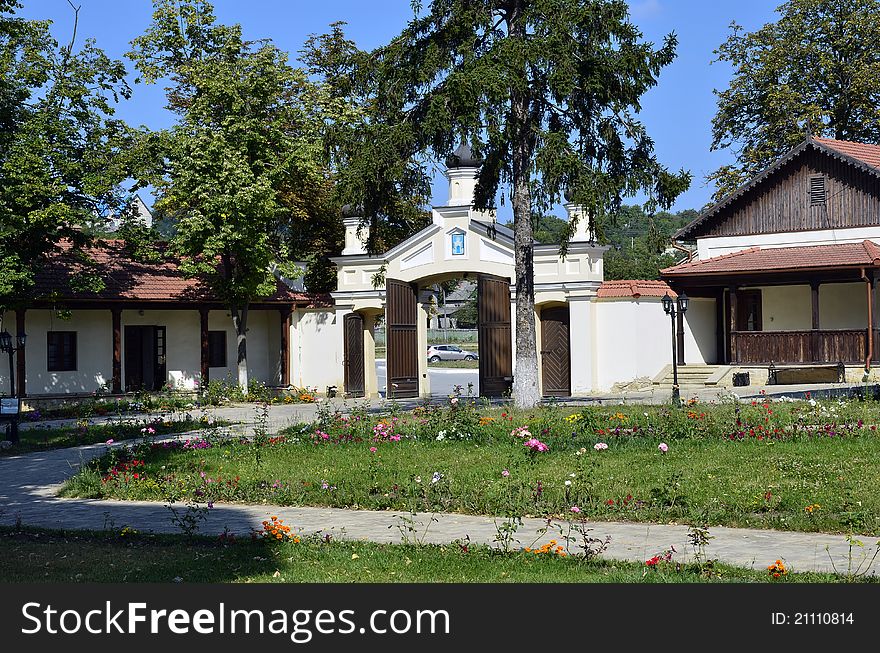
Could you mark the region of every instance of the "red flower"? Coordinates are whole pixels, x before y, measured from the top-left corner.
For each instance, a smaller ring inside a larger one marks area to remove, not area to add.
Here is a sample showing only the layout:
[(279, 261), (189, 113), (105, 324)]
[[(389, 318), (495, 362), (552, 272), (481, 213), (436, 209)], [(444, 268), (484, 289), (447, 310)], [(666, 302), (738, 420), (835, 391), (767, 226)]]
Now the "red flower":
[(612, 499), (608, 499), (606, 502), (606, 505), (611, 506), (613, 506), (615, 503), (616, 502)]
[(660, 560), (659, 556), (655, 556), (645, 561), (645, 564), (650, 567), (654, 567), (658, 564)]

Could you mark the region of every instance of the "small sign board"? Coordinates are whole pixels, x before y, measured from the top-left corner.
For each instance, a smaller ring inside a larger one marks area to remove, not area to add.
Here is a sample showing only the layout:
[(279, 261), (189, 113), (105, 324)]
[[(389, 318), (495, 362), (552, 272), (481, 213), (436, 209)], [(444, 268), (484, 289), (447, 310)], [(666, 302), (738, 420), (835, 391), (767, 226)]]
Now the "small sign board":
[(6, 416), (18, 415), (20, 411), (20, 402), (18, 397), (5, 397), (0, 399), (0, 415), (8, 415)]

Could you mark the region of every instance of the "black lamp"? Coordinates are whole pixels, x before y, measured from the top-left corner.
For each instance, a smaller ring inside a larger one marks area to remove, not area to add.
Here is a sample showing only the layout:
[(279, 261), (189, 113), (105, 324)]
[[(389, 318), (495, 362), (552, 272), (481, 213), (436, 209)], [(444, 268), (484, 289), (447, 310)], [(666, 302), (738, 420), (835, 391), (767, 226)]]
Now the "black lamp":
[(687, 312), (689, 301), (687, 296), (683, 291), (674, 302), (667, 292), (661, 299), (664, 311), (671, 318), (672, 336), (672, 353), (673, 379), (672, 398), (674, 405), (681, 406), (680, 392), (677, 373), (677, 364), (676, 317), (679, 312), (682, 316)]
[(4, 329), (0, 335), (0, 350), (4, 353), (11, 353), (12, 347), (12, 339), (10, 333)]
[(16, 339), (18, 348), (20, 349), (25, 347), (27, 335), (23, 333), (20, 334), (18, 334)]

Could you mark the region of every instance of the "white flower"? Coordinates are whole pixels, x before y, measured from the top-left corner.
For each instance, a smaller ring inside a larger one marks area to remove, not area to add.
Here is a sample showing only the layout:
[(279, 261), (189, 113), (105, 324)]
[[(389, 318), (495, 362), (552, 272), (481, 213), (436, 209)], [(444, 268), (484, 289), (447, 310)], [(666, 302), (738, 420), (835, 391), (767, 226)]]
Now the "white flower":
[(417, 484), (420, 484), (421, 482), (421, 476), (416, 476), (415, 479), (414, 479)]
[(565, 486), (571, 486), (572, 483), (571, 480), (567, 480), (564, 482)]
[(576, 476), (576, 474), (574, 473), (569, 474), (570, 478), (575, 478)]
[(432, 476), (431, 483), (435, 484), (441, 480), (442, 476), (443, 475), (438, 472), (434, 472)]
[(446, 435), (446, 431), (444, 430), (439, 432), (436, 438), (436, 441), (441, 441), (445, 439)]
[(815, 400), (811, 398), (809, 401), (810, 406), (814, 407), (816, 406), (816, 402)]

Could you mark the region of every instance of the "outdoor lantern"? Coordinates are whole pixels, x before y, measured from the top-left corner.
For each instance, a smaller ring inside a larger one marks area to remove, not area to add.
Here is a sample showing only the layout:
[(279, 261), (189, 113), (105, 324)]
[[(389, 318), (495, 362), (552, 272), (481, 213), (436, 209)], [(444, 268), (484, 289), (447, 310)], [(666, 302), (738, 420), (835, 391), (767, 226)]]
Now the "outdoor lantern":
[(0, 334), (0, 351), (7, 353), (11, 352), (12, 348), (12, 339), (10, 333), (5, 330)]
[(666, 314), (671, 314), (673, 301), (667, 292), (663, 297), (662, 300), (663, 307)]
[(22, 333), (17, 335), (17, 344), (18, 348), (23, 348), (25, 347), (26, 339), (26, 334)]
[(683, 292), (678, 298), (678, 304), (680, 312), (683, 314), (687, 312), (689, 301), (689, 299), (686, 294)]

